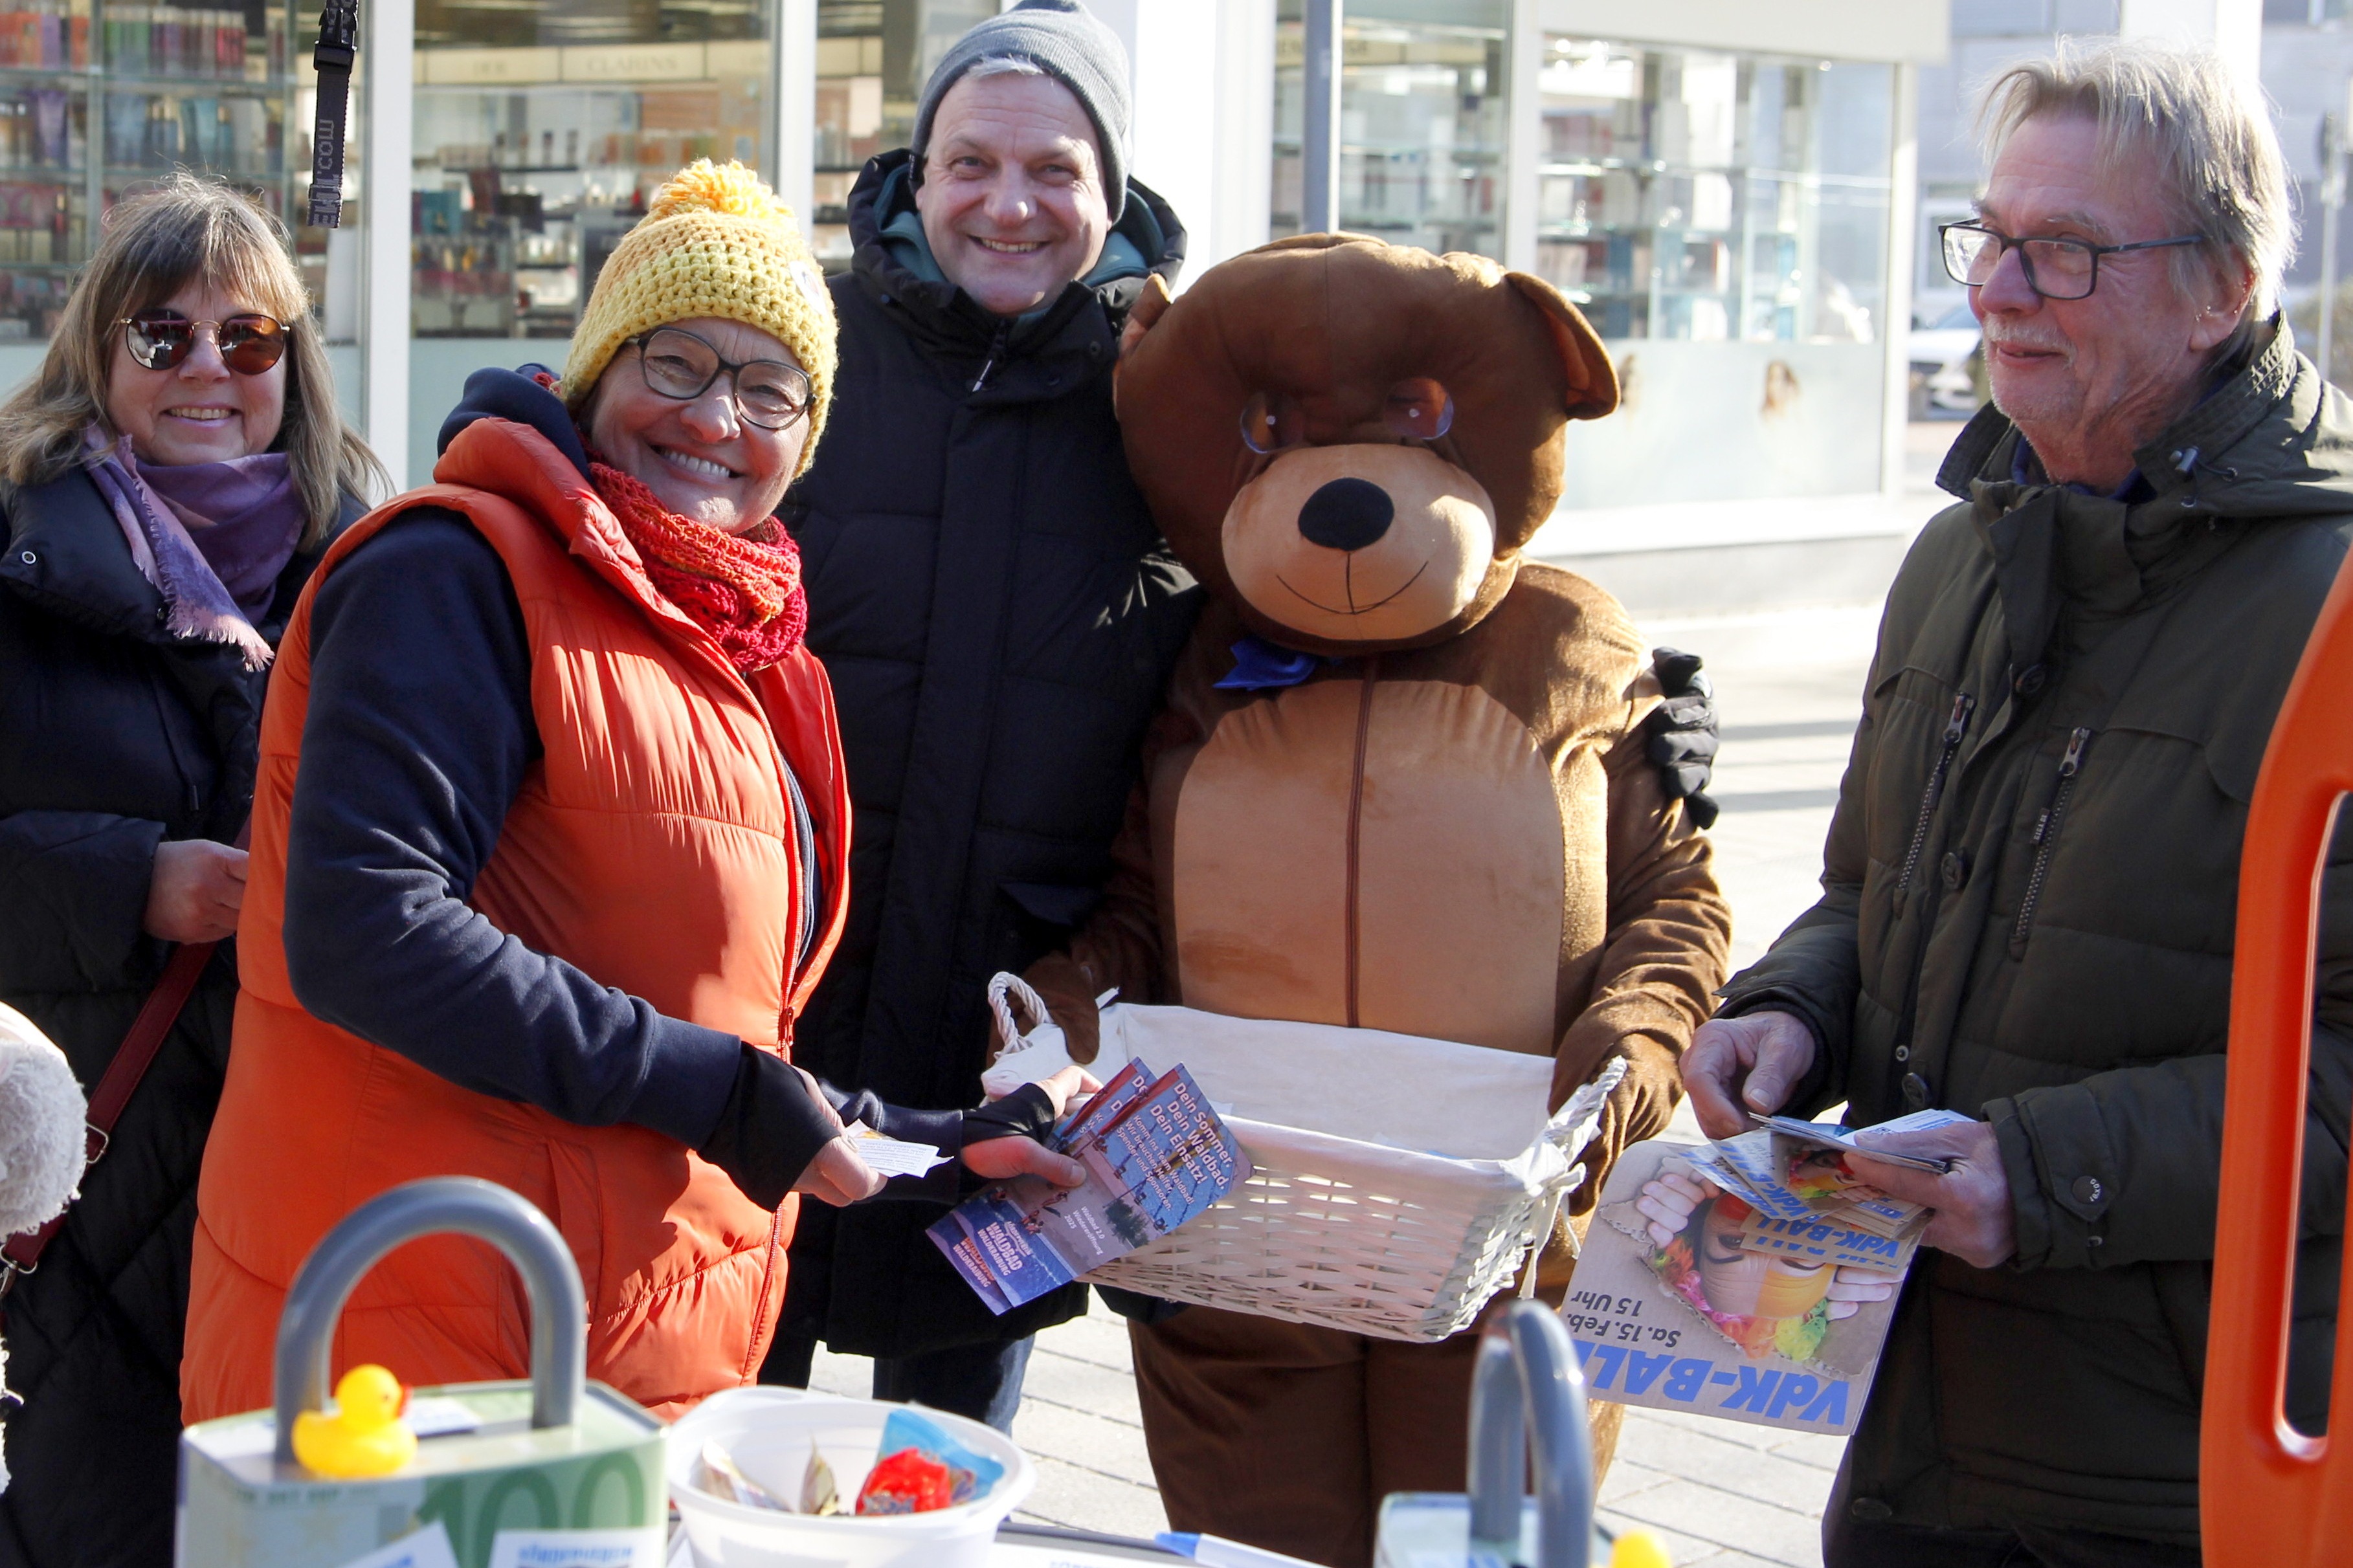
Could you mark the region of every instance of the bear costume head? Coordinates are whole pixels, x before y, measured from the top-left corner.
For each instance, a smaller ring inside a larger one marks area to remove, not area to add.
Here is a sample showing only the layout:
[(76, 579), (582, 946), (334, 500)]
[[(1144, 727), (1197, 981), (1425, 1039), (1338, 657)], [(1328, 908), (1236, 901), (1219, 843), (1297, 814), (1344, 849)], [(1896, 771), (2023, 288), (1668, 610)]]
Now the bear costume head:
[(1114, 389), (1131, 469), (1177, 556), (1259, 636), (1288, 647), (1335, 657), (1423, 647), (1461, 635), (1488, 614), (1514, 585), (1522, 549), (1550, 514), (1560, 494), (1567, 420), (1609, 415), (1620, 396), (1614, 368), (1585, 318), (1552, 286), (1476, 256), (1430, 252), (1344, 233), (1282, 239), (1218, 266), (1173, 304), (1156, 285), (1130, 316)]

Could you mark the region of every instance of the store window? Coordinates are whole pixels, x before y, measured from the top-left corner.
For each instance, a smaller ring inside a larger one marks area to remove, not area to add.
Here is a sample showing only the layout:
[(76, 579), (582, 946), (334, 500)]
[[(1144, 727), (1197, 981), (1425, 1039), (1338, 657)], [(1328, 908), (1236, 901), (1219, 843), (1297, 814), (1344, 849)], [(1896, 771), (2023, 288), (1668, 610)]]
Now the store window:
[(1634, 47), (1548, 36), (1540, 79), (1542, 117), (1537, 269), (1582, 307), (1606, 339), (1873, 342), (1883, 332), (1885, 246), (1891, 189), (1893, 67)]
[(848, 211), (849, 195), (866, 162), (878, 153), (910, 144), (921, 89), (949, 47), (973, 26), (999, 11), (995, 0), (819, 0), (812, 239), (818, 259), (829, 272), (847, 269), (853, 251)]
[[(1344, 8), (1338, 214), (1341, 228), (1439, 252), (1467, 251), (1502, 258), (1510, 4), (1498, 0), (1352, 0)], [(1277, 237), (1300, 232), (1301, 140), (1303, 119), (1303, 28), (1298, 0), (1284, 0), (1278, 12), (1271, 232)]]
[(569, 338), (601, 267), (663, 179), (693, 158), (734, 159), (776, 176), (771, 58), (777, 0), (700, 0), (694, 5), (620, 0), (418, 0), (414, 110), (414, 331), (418, 337)]
[[(308, 137), (290, 150), (287, 127), (308, 124), (305, 94), (288, 68), (293, 9), (261, 4), (209, 8), (107, 3), (103, 0), (20, 0), (0, 15), (0, 344), (37, 342), (50, 336), (78, 270), (86, 263), (104, 213), (122, 196), (177, 167), (219, 175), (255, 195), (270, 211), (299, 218), (308, 190)], [(317, 262), (323, 263), (324, 233), (309, 235)]]

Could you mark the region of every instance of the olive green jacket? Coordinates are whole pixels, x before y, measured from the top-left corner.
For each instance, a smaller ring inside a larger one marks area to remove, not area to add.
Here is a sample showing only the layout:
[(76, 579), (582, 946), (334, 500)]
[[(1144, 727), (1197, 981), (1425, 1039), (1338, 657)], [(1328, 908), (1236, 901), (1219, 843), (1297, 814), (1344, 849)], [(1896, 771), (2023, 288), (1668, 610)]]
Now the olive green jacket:
[[(1933, 1105), (1988, 1119), (1996, 1131), (2016, 1211), (2017, 1257), (1989, 1271), (1925, 1251), (1912, 1272), (1848, 1467), (1849, 1504), (1862, 1517), (1941, 1526), (2045, 1525), (2194, 1542), (2199, 1426), (2214, 1234), (2239, 855), (2248, 805), (2274, 717), (2353, 532), (2353, 403), (2323, 384), (2284, 331), (2137, 460), (2154, 494), (2131, 503), (2012, 479), (2017, 432), (1989, 406), (1957, 440), (1939, 483), (1966, 499), (1928, 523), (1893, 585), (1825, 857), (1822, 899), (1725, 990), (1725, 1014), (1782, 1008), (1807, 1019), (1823, 1048), (1794, 1109), (1810, 1113), (1845, 1100), (1858, 1126)], [(2347, 1173), (2348, 1081), (2353, 1079), (2353, 843), (2339, 843), (2325, 878), (2291, 1415), (2309, 1426), (2326, 1406)]]

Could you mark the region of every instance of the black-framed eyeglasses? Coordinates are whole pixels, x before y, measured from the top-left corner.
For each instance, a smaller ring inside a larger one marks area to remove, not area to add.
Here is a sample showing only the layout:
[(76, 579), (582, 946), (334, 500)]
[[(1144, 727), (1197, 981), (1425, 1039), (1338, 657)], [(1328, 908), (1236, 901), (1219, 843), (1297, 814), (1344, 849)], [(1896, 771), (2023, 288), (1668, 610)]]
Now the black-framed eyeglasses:
[(638, 350), (641, 374), (648, 388), (660, 395), (683, 401), (700, 397), (723, 374), (732, 377), (734, 403), (744, 422), (771, 431), (784, 429), (807, 414), (813, 387), (807, 374), (796, 365), (768, 359), (739, 363), (726, 361), (710, 343), (693, 332), (676, 327), (662, 327), (624, 341)]
[(193, 321), (173, 309), (150, 309), (119, 320), (115, 325), (125, 330), (127, 348), (133, 361), (143, 368), (161, 371), (175, 368), (187, 358), (203, 330), (209, 328), (223, 362), (234, 373), (248, 376), (262, 374), (279, 363), (287, 349), (290, 326), (259, 311), (236, 314), (218, 321)]
[(2031, 289), (2045, 300), (2072, 300), (2088, 297), (2096, 288), (2099, 260), (2103, 256), (2199, 244), (2207, 237), (2195, 235), (2116, 245), (2101, 245), (2073, 238), (2009, 237), (1978, 223), (1958, 222), (1939, 226), (1945, 268), (1954, 281), (1978, 288), (1990, 281), (2005, 251), (2014, 248), (2020, 253), (2024, 278)]

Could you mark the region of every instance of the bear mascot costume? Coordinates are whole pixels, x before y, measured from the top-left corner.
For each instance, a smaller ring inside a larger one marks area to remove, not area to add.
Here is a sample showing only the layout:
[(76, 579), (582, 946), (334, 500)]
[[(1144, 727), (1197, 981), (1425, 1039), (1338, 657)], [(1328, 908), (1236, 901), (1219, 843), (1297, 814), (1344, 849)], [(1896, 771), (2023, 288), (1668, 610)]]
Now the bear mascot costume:
[[(1554, 1108), (1614, 1056), (1629, 1063), (1591, 1146), (1572, 1210), (1588, 1212), (1618, 1151), (1664, 1128), (1679, 1091), (1677, 1059), (1725, 975), (1730, 921), (1702, 837), (1647, 758), (1641, 728), (1661, 692), (1630, 618), (1595, 584), (1519, 554), (1560, 496), (1567, 419), (1606, 416), (1619, 398), (1613, 367), (1585, 319), (1549, 285), (1473, 255), (1440, 256), (1353, 235), (1284, 239), (1220, 264), (1177, 300), (1149, 293), (1128, 324), (1114, 390), (1130, 467), (1172, 547), (1210, 595), (1154, 726), (1109, 889), (1071, 945), (1029, 972), (1080, 1060), (1092, 1058), (1099, 993), (1234, 1016), (1382, 1029), (1552, 1058)], [(1475, 1331), (1419, 1345), (1194, 1306), (1132, 1330), (1147, 1442), (1171, 1522), (1345, 1568), (1369, 1563), (1377, 1501), (1391, 1490), (1462, 1490)], [(1538, 1272), (1552, 1297), (1575, 1255), (1566, 1218)], [(1606, 1463), (1620, 1407), (1595, 1405), (1596, 1458)]]

